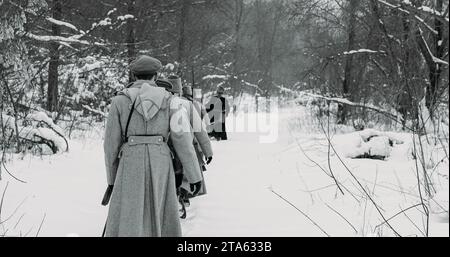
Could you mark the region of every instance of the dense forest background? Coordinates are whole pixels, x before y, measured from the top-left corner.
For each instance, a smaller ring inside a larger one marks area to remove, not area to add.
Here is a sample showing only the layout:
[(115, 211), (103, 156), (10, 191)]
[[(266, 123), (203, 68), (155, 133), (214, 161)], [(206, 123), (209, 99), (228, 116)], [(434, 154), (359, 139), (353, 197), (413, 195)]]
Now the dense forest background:
[[(61, 121), (69, 122), (88, 115), (103, 119), (108, 110), (109, 102), (114, 93), (129, 82), (127, 65), (139, 54), (148, 54), (160, 59), (166, 65), (164, 73), (181, 75), (185, 83), (203, 89), (203, 93), (212, 92), (219, 84), (227, 87), (227, 94), (237, 98), (245, 93), (257, 97), (291, 97), (299, 92), (308, 92), (328, 102), (338, 103), (335, 113), (337, 123), (357, 126), (374, 118), (369, 113), (374, 111), (402, 123), (404, 128), (417, 125), (421, 108), (426, 109), (431, 119), (445, 120), (448, 124), (448, 92), (449, 6), (446, 0), (418, 0), (410, 1), (388, 0), (271, 0), (125, 0), (79, 1), (57, 0), (7, 0), (0, 3), (0, 54), (1, 113), (15, 119), (9, 126), (16, 131), (16, 138), (20, 137), (18, 129), (36, 111), (46, 113), (55, 124)], [(2, 115), (2, 124), (6, 123), (6, 116)], [(8, 137), (3, 129), (3, 139)]]

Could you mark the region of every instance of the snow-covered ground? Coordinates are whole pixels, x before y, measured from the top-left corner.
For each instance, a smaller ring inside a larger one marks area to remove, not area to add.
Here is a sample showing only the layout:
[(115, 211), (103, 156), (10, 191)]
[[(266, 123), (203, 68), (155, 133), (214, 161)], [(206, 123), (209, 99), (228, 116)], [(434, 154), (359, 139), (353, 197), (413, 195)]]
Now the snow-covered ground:
[[(363, 190), (331, 149), (329, 161), (327, 140), (323, 134), (307, 129), (310, 125), (303, 116), (305, 111), (302, 107), (280, 110), (279, 122), (271, 125), (277, 127), (278, 136), (274, 143), (260, 144), (261, 136), (267, 133), (243, 132), (229, 133), (230, 140), (225, 142), (213, 142), (215, 156), (205, 175), (207, 183), (208, 194), (193, 200), (188, 212), (188, 219), (182, 222), (185, 236), (391, 236), (395, 233), (386, 225), (365, 192), (369, 194), (391, 226), (402, 236), (422, 236), (425, 230), (421, 206), (412, 208), (396, 216), (401, 211), (419, 203), (415, 163), (408, 155), (408, 142), (412, 142), (409, 134), (395, 134), (405, 142), (391, 149), (389, 158), (384, 161), (346, 158), (346, 146), (354, 148), (355, 134), (335, 135), (332, 140), (340, 157), (364, 188)], [(41, 223), (40, 236), (100, 236), (108, 210), (100, 205), (106, 182), (103, 160), (101, 131), (94, 131), (81, 138), (70, 141), (70, 152), (51, 157), (15, 156), (14, 161), (7, 164), (8, 169), (19, 178), (28, 182), (24, 185), (12, 179), (4, 172), (0, 187), (2, 193), (8, 183), (0, 220), (7, 220), (0, 227), (0, 235), (7, 230), (6, 235), (12, 236), (19, 235), (36, 236)], [(435, 186), (438, 191), (435, 201), (431, 200), (432, 211), (429, 235), (434, 236), (449, 236), (448, 215), (448, 162), (445, 168), (436, 169)], [(344, 195), (339, 192), (332, 178), (326, 175), (315, 163), (329, 173), (329, 166), (341, 185)], [(248, 116), (239, 116), (236, 122), (230, 121), (230, 125), (256, 120), (256, 113)], [(295, 127), (290, 127), (294, 120), (300, 120)]]

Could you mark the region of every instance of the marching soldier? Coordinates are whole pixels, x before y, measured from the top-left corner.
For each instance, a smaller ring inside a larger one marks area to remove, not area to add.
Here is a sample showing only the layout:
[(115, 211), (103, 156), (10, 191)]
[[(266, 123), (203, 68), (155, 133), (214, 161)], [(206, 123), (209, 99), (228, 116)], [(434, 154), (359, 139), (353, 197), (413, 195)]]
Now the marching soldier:
[[(197, 159), (203, 172), (206, 170), (206, 165), (211, 163), (213, 156), (212, 146), (208, 136), (206, 127), (201, 118), (194, 103), (187, 98), (182, 98), (183, 106), (188, 114), (193, 134), (193, 145), (197, 155)], [(186, 213), (185, 209), (190, 203), (189, 198), (194, 196), (206, 194), (206, 189), (204, 179), (202, 176), (202, 183), (201, 190), (198, 194), (192, 191), (189, 181), (185, 175), (179, 188), (179, 200), (182, 207), (182, 213), (181, 218), (186, 218)], [(182, 86), (181, 78), (177, 76), (171, 76), (167, 81), (163, 80), (158, 81), (159, 84), (175, 95), (180, 94), (186, 90)], [(175, 157), (174, 162), (176, 167), (178, 162)], [(172, 86), (170, 90), (170, 86), (166, 86), (169, 82)]]
[[(212, 161), (213, 157), (213, 153), (210, 140), (207, 132), (207, 128), (205, 123), (203, 117), (208, 117), (205, 108), (198, 102), (193, 99), (193, 94), (192, 87), (187, 86), (182, 88), (182, 97), (185, 101), (185, 107), (190, 115), (194, 130), (194, 147), (196, 150), (198, 160), (202, 171), (206, 171), (206, 165), (209, 165)], [(205, 195), (207, 193), (205, 181), (203, 176), (201, 190), (198, 195), (193, 194), (188, 188), (189, 183), (185, 176), (181, 188), (181, 199), (185, 205), (190, 206), (190, 198), (197, 196)], [(202, 106), (204, 110), (204, 112), (202, 116)], [(181, 82), (181, 79), (178, 80)]]
[(170, 139), (183, 167), (184, 174), (193, 188), (194, 193), (200, 192), (202, 177), (193, 144), (193, 138), (188, 116), (181, 99), (156, 86), (155, 80), (162, 66), (160, 60), (147, 56), (140, 56), (130, 66), (130, 70), (137, 80), (112, 100), (106, 127), (104, 146), (108, 188), (103, 204), (108, 204), (108, 192), (112, 193), (104, 235), (108, 237), (124, 236), (129, 237), (178, 237), (182, 235), (178, 212), (178, 205), (175, 184), (175, 179), (171, 155), (167, 142)]

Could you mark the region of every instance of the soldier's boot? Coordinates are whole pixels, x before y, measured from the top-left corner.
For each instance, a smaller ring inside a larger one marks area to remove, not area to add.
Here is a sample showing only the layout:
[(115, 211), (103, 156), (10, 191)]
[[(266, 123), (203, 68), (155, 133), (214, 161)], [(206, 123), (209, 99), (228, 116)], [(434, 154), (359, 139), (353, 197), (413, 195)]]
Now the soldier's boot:
[(182, 188), (180, 190), (180, 195), (181, 199), (183, 202), (184, 206), (188, 208), (190, 207), (189, 192), (186, 190)]

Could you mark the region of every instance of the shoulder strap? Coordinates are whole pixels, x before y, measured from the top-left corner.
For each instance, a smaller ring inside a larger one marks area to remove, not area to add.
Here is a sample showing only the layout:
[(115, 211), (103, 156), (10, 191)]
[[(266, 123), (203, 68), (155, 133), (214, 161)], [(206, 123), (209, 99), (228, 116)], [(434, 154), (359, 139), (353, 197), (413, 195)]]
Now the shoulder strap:
[(135, 105), (137, 100), (137, 98), (136, 98), (133, 103), (127, 120), (126, 127), (124, 133), (122, 137), (123, 137), (123, 141), (126, 142), (128, 141), (128, 132), (129, 124), (131, 120), (131, 118), (135, 109)]

